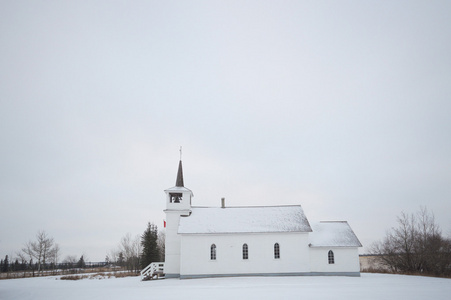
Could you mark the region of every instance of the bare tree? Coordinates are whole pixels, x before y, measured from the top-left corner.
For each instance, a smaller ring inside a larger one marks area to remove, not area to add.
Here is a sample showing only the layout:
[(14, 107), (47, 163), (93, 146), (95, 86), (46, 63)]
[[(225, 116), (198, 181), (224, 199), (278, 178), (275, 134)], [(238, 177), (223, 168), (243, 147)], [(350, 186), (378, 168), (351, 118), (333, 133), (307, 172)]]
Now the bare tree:
[(68, 255), (63, 261), (63, 262), (66, 266), (68, 268), (74, 268), (77, 262), (77, 260), (76, 256), (72, 255)]
[(30, 262), (34, 258), (37, 264), (38, 268), (38, 273), (41, 273), (43, 264), (45, 266), (48, 259), (52, 252), (52, 248), (54, 244), (54, 241), (52, 237), (49, 237), (45, 231), (39, 231), (36, 236), (36, 241), (29, 241), (22, 250), (24, 255), (30, 258)]
[(117, 252), (120, 260), (120, 256), (121, 252), (126, 266), (129, 271), (135, 271), (135, 272), (139, 271), (140, 263), (140, 258), (142, 250), (140, 240), (140, 236), (138, 235), (133, 238), (131, 234), (127, 233), (120, 241)]
[(49, 258), (51, 258), (53, 250), (54, 243), (54, 239), (52, 237), (48, 237), (44, 230), (43, 231), (38, 233), (38, 238), (37, 242), (38, 244), (37, 249), (38, 249), (43, 252), (42, 253), (42, 264), (45, 266)]
[(131, 270), (131, 266), (133, 253), (132, 244), (132, 238), (130, 233), (128, 233), (120, 240), (119, 249), (119, 253), (122, 253), (125, 264), (126, 264), (127, 270)]
[(109, 264), (110, 263), (116, 264), (118, 263), (119, 251), (116, 249), (112, 249), (107, 256)]
[(53, 262), (55, 265), (58, 264), (59, 259), (60, 255), (60, 248), (58, 244), (55, 244), (55, 245), (52, 252), (52, 258)]
[(435, 275), (445, 275), (451, 273), (451, 240), (443, 238), (439, 227), (435, 222), (434, 215), (425, 208), (421, 208), (418, 213), (409, 215), (403, 212), (398, 218), (398, 227), (392, 229), (387, 232), (384, 239), (373, 244), (370, 250), (371, 253), (377, 256), (379, 263), (389, 268), (392, 272), (413, 273), (419, 273)]
[[(21, 251), (23, 252), (20, 252), (16, 253), (19, 258), (20, 258), (22, 265), (26, 265), (28, 261), (28, 257), (31, 261), (32, 258), (28, 256), (25, 252)], [(26, 277), (26, 273), (27, 269), (25, 266), (23, 270), (24, 272), (23, 277)]]
[(60, 248), (58, 244), (55, 244), (51, 252), (51, 262), (53, 265), (53, 269), (55, 272), (55, 269), (57, 266), (59, 260), (60, 252)]
[(141, 258), (142, 248), (140, 237), (139, 235), (138, 235), (134, 237), (132, 249), (133, 253), (133, 267), (135, 272), (139, 272), (141, 261), (140, 263)]

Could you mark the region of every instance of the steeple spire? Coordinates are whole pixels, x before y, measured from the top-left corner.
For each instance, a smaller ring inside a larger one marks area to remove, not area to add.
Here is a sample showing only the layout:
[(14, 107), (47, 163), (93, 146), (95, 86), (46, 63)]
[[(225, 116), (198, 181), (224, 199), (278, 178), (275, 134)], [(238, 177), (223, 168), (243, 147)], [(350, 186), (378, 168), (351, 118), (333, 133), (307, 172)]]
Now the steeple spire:
[(176, 182), (176, 186), (179, 187), (184, 187), (183, 174), (182, 166), (182, 162), (180, 159), (179, 163), (177, 175)]

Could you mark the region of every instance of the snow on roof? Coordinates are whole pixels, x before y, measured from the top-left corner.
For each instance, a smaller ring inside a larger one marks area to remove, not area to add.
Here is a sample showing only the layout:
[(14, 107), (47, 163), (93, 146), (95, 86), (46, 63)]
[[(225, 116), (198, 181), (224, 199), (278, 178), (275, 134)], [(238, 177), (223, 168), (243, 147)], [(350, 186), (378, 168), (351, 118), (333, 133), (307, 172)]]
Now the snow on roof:
[(167, 192), (189, 192), (193, 193), (192, 192), (191, 190), (184, 187), (176, 186), (169, 188), (164, 191)]
[(191, 215), (187, 217), (181, 217), (178, 230), (179, 234), (202, 234), (225, 233), (252, 233), (275, 232), (311, 232), (311, 228), (302, 208), (299, 204), (298, 206), (278, 206), (256, 207), (228, 207), (224, 208), (206, 207), (193, 207)]
[(310, 246), (313, 247), (363, 247), (355, 234), (349, 225), (346, 221), (325, 221), (321, 222), (312, 224), (313, 232), (309, 236)]

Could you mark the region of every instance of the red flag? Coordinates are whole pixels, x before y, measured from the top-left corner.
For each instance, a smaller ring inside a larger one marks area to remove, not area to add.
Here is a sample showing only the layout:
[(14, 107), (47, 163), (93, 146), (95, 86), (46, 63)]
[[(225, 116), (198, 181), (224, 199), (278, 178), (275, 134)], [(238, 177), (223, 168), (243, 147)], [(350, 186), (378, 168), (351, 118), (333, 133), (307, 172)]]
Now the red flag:
[(163, 220), (164, 224), (164, 228), (166, 228), (166, 222), (167, 221)]

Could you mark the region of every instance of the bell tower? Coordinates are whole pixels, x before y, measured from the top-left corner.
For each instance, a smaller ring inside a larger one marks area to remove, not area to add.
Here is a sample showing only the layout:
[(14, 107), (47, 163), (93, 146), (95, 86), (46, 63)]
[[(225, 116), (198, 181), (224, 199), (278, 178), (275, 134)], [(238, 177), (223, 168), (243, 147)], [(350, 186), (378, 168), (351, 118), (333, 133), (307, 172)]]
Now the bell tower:
[(180, 277), (180, 257), (181, 239), (178, 233), (178, 229), (180, 218), (189, 216), (191, 212), (191, 202), (193, 195), (192, 191), (184, 187), (183, 173), (182, 166), (182, 162), (180, 159), (177, 174), (176, 183), (174, 187), (165, 190), (166, 196), (166, 208), (164, 211), (166, 215), (166, 227), (165, 250), (165, 273), (166, 278), (176, 277)]
[(176, 182), (175, 186), (166, 190), (165, 189), (166, 197), (166, 210), (178, 210), (176, 211), (185, 210), (191, 210), (191, 200), (193, 196), (192, 191), (184, 187), (183, 173), (182, 166), (182, 162), (180, 159), (179, 163), (177, 175)]

